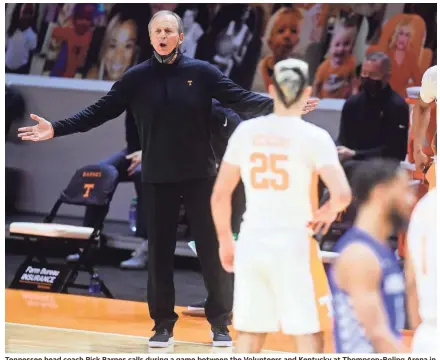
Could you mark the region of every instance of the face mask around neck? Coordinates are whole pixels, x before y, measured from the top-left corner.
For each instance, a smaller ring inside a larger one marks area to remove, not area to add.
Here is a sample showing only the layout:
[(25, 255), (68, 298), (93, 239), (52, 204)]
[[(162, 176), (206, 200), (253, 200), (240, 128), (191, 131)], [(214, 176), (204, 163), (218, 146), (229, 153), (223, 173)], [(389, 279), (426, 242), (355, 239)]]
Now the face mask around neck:
[(173, 59), (177, 52), (178, 47), (176, 45), (176, 47), (170, 54), (166, 55), (161, 55), (158, 53), (153, 48), (153, 52), (156, 59), (159, 63), (164, 64), (169, 64)]

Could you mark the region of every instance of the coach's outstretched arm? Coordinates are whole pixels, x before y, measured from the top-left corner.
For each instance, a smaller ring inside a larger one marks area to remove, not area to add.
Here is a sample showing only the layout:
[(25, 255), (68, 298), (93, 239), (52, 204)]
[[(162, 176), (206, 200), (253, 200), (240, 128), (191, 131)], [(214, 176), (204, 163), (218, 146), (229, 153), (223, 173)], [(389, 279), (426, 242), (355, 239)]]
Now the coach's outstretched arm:
[(39, 124), (33, 126), (23, 127), (18, 129), (18, 135), (22, 140), (33, 141), (41, 141), (50, 139), (55, 137), (68, 135), (79, 132), (85, 132), (101, 125), (106, 122), (119, 116), (126, 110), (128, 103), (128, 94), (129, 86), (127, 86), (127, 78), (123, 78), (114, 84), (109, 92), (94, 104), (71, 117), (64, 120), (52, 122), (34, 114), (29, 116)]
[[(269, 114), (273, 112), (273, 101), (270, 97), (261, 95), (257, 93), (243, 89), (243, 88), (236, 84), (219, 70), (213, 66), (209, 70), (209, 76), (211, 77), (212, 87), (214, 90), (213, 97), (219, 101), (224, 107), (228, 107), (232, 109), (244, 119), (248, 119)], [(316, 109), (320, 99), (311, 99), (309, 98), (303, 107), (302, 114), (306, 114)]]

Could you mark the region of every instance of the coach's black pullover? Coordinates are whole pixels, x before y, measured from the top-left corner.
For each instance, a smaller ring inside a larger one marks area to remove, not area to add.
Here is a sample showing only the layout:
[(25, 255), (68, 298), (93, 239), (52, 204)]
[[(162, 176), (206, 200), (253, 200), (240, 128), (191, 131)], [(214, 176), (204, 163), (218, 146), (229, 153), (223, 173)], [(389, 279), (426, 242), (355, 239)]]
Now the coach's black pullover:
[(173, 64), (161, 64), (154, 57), (130, 69), (115, 83), (107, 94), (95, 103), (70, 118), (52, 123), (55, 137), (87, 131), (117, 117), (127, 109), (131, 111), (136, 121), (143, 152), (142, 159), (142, 180), (148, 182), (175, 182), (212, 176), (216, 174), (215, 158), (210, 141), (210, 126), (212, 98), (217, 99), (223, 106), (228, 107), (248, 118), (270, 113), (273, 109), (273, 103), (271, 99), (245, 90), (235, 84), (220, 71), (209, 63), (179, 55)]

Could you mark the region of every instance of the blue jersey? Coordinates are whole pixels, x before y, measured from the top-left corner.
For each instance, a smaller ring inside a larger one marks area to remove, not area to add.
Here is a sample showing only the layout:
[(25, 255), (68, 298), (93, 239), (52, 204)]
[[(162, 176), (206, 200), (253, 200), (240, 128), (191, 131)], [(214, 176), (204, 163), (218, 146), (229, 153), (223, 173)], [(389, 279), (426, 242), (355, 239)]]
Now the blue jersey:
[[(405, 321), (405, 304), (404, 281), (403, 272), (398, 263), (394, 254), (390, 248), (382, 244), (363, 231), (358, 228), (353, 227), (344, 234), (336, 244), (334, 251), (341, 253), (347, 246), (356, 243), (363, 244), (372, 250), (380, 263), (381, 271), (380, 292), (389, 327), (392, 333), (399, 339), (401, 335), (401, 331), (404, 327)], [(329, 275), (329, 283), (332, 293), (332, 301), (334, 316), (334, 334), (336, 353), (373, 353), (374, 351), (372, 344), (366, 336), (362, 326), (359, 322), (354, 312), (349, 295), (337, 286), (334, 277), (333, 269), (331, 269)]]

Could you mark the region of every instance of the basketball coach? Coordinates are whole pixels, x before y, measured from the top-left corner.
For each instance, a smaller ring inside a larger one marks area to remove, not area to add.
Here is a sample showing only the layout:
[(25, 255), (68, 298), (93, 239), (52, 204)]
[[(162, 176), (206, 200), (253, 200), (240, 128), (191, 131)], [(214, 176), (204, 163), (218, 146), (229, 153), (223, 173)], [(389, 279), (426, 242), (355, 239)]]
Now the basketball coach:
[[(249, 118), (269, 114), (273, 108), (272, 99), (244, 90), (222, 74), (220, 70), (208, 63), (185, 56), (178, 50), (184, 39), (182, 19), (171, 11), (158, 11), (149, 22), (149, 33), (154, 52), (152, 58), (131, 68), (114, 84), (109, 92), (94, 104), (71, 117), (61, 121), (51, 122), (32, 114), (31, 118), (39, 123), (34, 126), (19, 128), (19, 136), (22, 140), (39, 141), (80, 132), (85, 132), (121, 115), (126, 109), (130, 109), (136, 120), (142, 149), (142, 192), (148, 231), (148, 303), (151, 317), (155, 321), (154, 334), (149, 341), (150, 347), (166, 347), (173, 342), (173, 329), (178, 317), (174, 311), (175, 293), (173, 278), (173, 262), (176, 243), (176, 228), (181, 196), (183, 196), (201, 265), (202, 272), (208, 295), (205, 310), (206, 316), (211, 326), (214, 346), (233, 346), (227, 326), (231, 324), (233, 286), (231, 276), (223, 270), (219, 260), (218, 243), (210, 209), (210, 198), (216, 174), (216, 163), (210, 140), (210, 125), (212, 98), (216, 99), (223, 105)], [(307, 103), (305, 112), (313, 110), (317, 103)]]

